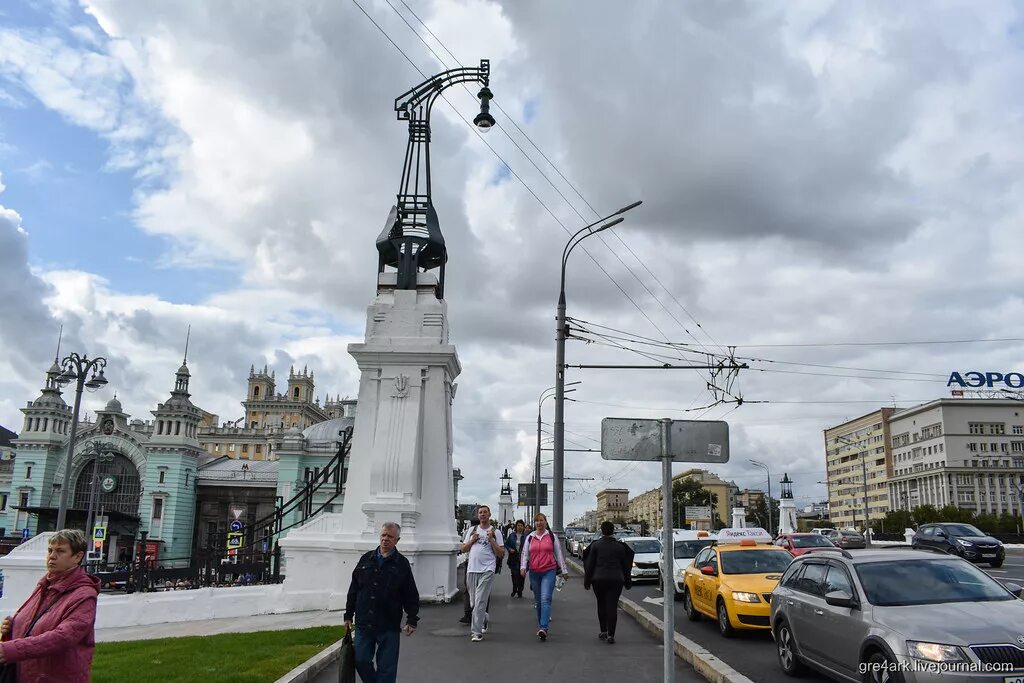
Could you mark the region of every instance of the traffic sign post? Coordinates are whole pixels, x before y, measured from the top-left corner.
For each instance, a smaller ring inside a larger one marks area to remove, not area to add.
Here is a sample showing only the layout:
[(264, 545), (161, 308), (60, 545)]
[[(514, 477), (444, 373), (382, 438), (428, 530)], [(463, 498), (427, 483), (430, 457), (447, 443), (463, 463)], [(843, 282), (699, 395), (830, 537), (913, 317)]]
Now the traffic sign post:
[(241, 531), (243, 527), (243, 523), (240, 520), (236, 519), (230, 522), (230, 530), (233, 532), (237, 532)]
[[(724, 463), (729, 461), (729, 443), (728, 424), (720, 421), (693, 421), (661, 419), (604, 418), (602, 422), (601, 450), (603, 460), (662, 461), (662, 561), (665, 568), (674, 567), (674, 541), (672, 523), (672, 463), (678, 462)], [(666, 570), (663, 574), (663, 662), (665, 683), (675, 683), (674, 644), (674, 572)]]
[(227, 547), (229, 555), (235, 555), (242, 546), (243, 538), (243, 533), (232, 531), (227, 534)]

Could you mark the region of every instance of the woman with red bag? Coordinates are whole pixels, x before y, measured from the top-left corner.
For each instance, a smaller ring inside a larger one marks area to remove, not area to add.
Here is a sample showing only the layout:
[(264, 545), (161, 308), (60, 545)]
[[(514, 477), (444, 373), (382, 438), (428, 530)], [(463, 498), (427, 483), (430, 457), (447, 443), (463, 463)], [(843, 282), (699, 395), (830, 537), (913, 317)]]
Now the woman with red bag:
[(538, 622), (537, 636), (542, 642), (547, 639), (550, 621), (552, 601), (557, 573), (565, 579), (568, 575), (560, 543), (548, 526), (546, 515), (537, 512), (534, 519), (536, 528), (527, 538), (522, 550), (520, 564), (521, 576), (525, 577), (529, 571), (531, 587), (534, 597)]

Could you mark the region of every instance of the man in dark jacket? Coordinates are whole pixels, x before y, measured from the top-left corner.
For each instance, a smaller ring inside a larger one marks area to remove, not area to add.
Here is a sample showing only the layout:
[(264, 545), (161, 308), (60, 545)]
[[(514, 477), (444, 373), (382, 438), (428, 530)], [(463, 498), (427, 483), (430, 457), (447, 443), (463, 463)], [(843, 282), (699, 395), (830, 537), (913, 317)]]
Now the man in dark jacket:
[(601, 524), (602, 536), (590, 544), (584, 559), (585, 568), (584, 587), (589, 590), (593, 585), (594, 593), (596, 598), (600, 631), (598, 637), (613, 645), (617, 621), (617, 608), (622, 589), (631, 587), (631, 568), (633, 557), (632, 549), (614, 537), (614, 523), (606, 521)]
[[(353, 571), (344, 617), (345, 626), (351, 630), (354, 614), (358, 628), (354, 631), (354, 647), (357, 672), (364, 683), (395, 683), (397, 677), (400, 637), (402, 631), (409, 635), (415, 632), (418, 621), (419, 597), (409, 561), (395, 547), (399, 539), (401, 528), (396, 522), (385, 522), (380, 530), (380, 547), (361, 556)], [(406, 626), (401, 627), (403, 609), (406, 615)]]

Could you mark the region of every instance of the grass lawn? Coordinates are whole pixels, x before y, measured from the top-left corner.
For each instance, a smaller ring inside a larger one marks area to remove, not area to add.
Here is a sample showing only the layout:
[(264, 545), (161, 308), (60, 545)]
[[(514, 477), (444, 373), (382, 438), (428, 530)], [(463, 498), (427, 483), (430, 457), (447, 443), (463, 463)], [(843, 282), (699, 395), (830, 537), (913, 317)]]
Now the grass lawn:
[(245, 633), (121, 642), (97, 643), (93, 664), (92, 679), (95, 683), (125, 683), (139, 681), (167, 683), (191, 683), (197, 681), (212, 683), (270, 683), (343, 637), (344, 626), (328, 626), (307, 629)]

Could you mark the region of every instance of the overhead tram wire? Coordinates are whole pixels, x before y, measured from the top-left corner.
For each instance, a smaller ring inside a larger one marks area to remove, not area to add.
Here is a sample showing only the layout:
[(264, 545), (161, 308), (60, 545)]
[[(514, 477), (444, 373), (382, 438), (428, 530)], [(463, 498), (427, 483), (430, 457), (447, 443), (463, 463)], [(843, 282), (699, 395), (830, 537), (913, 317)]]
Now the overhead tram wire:
[(932, 340), (897, 341), (885, 342), (833, 342), (811, 343), (775, 344), (746, 344), (736, 345), (735, 348), (813, 348), (836, 347), (859, 347), (892, 346), (939, 345), (971, 344), (976, 343), (997, 343), (1024, 342), (1024, 338), (997, 338), (993, 339)]
[[(513, 123), (517, 131), (533, 145), (545, 160), (572, 189), (596, 216), (601, 215), (582, 195), (520, 126), (515, 122), (514, 118), (502, 109), (498, 103), (492, 100), (491, 104), (508, 120)], [(683, 325), (639, 277), (608, 244), (604, 235), (597, 236), (602, 243), (666, 313), (689, 335), (700, 345), (705, 345)], [(500, 124), (501, 131), (581, 220), (586, 221), (584, 216), (528, 154)], [(711, 337), (703, 327), (638, 257), (620, 235), (615, 233), (617, 238), (633, 256), (705, 334), (712, 342), (724, 351), (727, 351)], [(389, 6), (394, 11), (441, 65), (449, 68), (446, 63), (389, 0), (385, 0)], [(406, 8), (453, 60), (457, 64), (461, 63), (458, 59), (404, 0), (400, 0)], [(644, 315), (654, 328), (667, 339), (667, 335), (650, 318)], [(587, 252), (591, 259), (596, 263), (596, 259)], [(462, 86), (472, 96), (467, 86)]]
[[(483, 138), (481, 134), (442, 93), (440, 98), (445, 101), (476, 135), (509, 172), (534, 198), (568, 235), (574, 234), (553, 211), (519, 175), (497, 151)], [(579, 247), (594, 263), (597, 267), (652, 326), (661, 334), (667, 337), (662, 330), (588, 250), (584, 246)], [(422, 77), (427, 78), (425, 74), (379, 24), (367, 13), (358, 0), (352, 1), (361, 11), (414, 68)]]
[[(948, 375), (937, 373), (929, 373), (889, 369), (865, 368), (861, 367), (827, 364), (805, 363), (736, 355), (734, 359), (783, 365), (829, 369), (835, 369), (883, 373), (891, 375), (910, 375), (940, 379), (945, 379)], [(693, 350), (689, 344), (678, 342), (661, 342), (622, 331), (626, 336), (609, 335), (586, 329), (587, 326), (604, 327), (593, 323), (573, 318), (572, 322), (580, 326), (583, 332), (606, 339), (626, 341), (637, 344), (677, 350), (684, 352), (706, 354), (706, 352)], [(582, 339), (589, 341), (575, 335), (573, 338)], [(668, 358), (677, 358), (673, 356), (662, 356)], [(760, 368), (751, 368), (755, 370), (763, 370)]]

